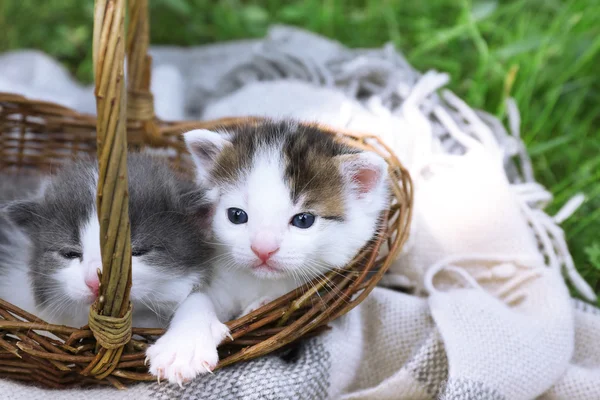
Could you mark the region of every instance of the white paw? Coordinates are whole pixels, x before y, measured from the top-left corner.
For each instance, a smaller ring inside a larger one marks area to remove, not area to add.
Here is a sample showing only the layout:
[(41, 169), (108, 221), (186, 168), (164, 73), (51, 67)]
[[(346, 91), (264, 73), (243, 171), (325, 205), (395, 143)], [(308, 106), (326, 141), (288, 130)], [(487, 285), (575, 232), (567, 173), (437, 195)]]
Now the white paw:
[(217, 347), (225, 338), (230, 336), (228, 327), (217, 321), (194, 328), (193, 330), (190, 326), (170, 329), (153, 345), (146, 350), (147, 360), (150, 364), (149, 370), (158, 380), (165, 379), (172, 383), (180, 385), (191, 380), (200, 374), (211, 373), (219, 361)]
[(264, 306), (274, 300), (274, 298), (270, 297), (263, 297), (253, 302), (244, 309), (243, 311), (240, 315), (240, 317), (248, 314)]

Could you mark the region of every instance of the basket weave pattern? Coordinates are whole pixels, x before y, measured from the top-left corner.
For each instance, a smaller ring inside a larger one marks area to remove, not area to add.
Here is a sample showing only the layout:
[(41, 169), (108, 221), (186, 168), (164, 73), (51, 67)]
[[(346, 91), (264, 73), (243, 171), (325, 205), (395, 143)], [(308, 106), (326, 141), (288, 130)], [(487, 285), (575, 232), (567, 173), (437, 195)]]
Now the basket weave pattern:
[[(144, 364), (146, 347), (164, 330), (132, 328), (129, 295), (131, 284), (131, 260), (127, 192), (127, 148), (134, 150), (147, 146), (171, 150), (173, 166), (189, 172), (191, 164), (180, 135), (185, 131), (199, 128), (212, 129), (257, 122), (258, 118), (238, 118), (192, 122), (167, 122), (156, 120), (153, 109), (153, 98), (149, 90), (151, 62), (147, 52), (149, 42), (148, 0), (96, 0), (94, 26), (94, 57), (97, 109), (97, 117), (82, 114), (58, 105), (0, 92), (0, 172), (48, 171), (67, 160), (86, 154), (97, 154), (99, 165), (97, 204), (101, 232), (103, 265), (99, 298), (90, 309), (89, 324), (80, 328), (51, 325), (0, 298), (0, 376), (39, 383), (49, 387), (61, 388), (76, 384), (110, 384), (123, 389), (128, 382), (153, 380)], [(261, 356), (283, 347), (303, 337), (321, 332), (329, 322), (347, 312), (363, 300), (379, 281), (407, 239), (412, 203), (412, 188), (409, 175), (389, 148), (374, 136), (323, 128), (350, 146), (379, 153), (388, 163), (393, 192), (393, 200), (376, 240), (365, 247), (353, 261), (342, 270), (330, 272), (237, 320), (228, 322), (234, 341), (228, 340), (219, 347), (221, 361), (217, 368)], [(123, 61), (126, 52), (128, 61), (127, 88), (123, 74)], [(125, 12), (130, 16), (125, 36)], [(385, 244), (388, 250), (380, 255), (380, 248)]]

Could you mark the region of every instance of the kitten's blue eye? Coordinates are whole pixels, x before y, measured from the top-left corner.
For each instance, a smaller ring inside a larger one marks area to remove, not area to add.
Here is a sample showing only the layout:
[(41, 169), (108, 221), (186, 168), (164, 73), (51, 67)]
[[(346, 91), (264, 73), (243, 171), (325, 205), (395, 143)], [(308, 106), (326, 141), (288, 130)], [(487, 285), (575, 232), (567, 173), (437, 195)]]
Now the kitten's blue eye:
[(301, 213), (296, 215), (292, 218), (291, 223), (292, 225), (301, 229), (306, 229), (310, 227), (314, 224), (315, 220), (315, 216), (309, 213)]
[(80, 258), (82, 257), (82, 254), (80, 252), (72, 251), (64, 250), (66, 251), (60, 251), (59, 254), (63, 257), (67, 259), (71, 259)]
[(243, 224), (247, 222), (248, 221), (248, 217), (247, 213), (243, 210), (238, 208), (230, 208), (226, 211), (228, 211), (228, 217), (230, 221), (234, 224)]

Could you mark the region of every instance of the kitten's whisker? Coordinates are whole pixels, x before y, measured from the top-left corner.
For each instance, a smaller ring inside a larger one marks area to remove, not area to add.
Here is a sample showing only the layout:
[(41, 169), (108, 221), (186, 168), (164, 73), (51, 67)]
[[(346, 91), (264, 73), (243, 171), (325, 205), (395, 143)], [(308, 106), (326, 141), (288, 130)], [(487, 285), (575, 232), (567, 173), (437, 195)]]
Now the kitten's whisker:
[(207, 263), (224, 259), (232, 258), (231, 254), (229, 253), (221, 253), (207, 260), (203, 260), (203, 262)]
[(145, 301), (143, 297), (138, 300), (149, 310), (159, 318), (160, 318), (160, 314), (156, 309), (154, 304), (150, 296), (147, 296), (146, 299), (151, 303), (149, 304)]
[[(69, 309), (70, 314), (74, 314), (72, 308), (76, 307), (76, 303), (72, 301), (68, 295), (63, 294), (59, 297), (52, 298), (48, 303), (53, 303), (54, 308), (50, 311), (49, 316), (49, 321), (58, 321), (60, 315), (62, 315), (63, 311)], [(47, 309), (49, 307), (45, 306), (43, 307)]]
[(40, 271), (30, 270), (27, 272), (30, 274), (38, 275), (41, 276), (54, 278), (54, 274), (48, 273), (44, 273)]
[[(306, 277), (307, 283), (311, 283), (314, 279), (314, 277), (310, 277), (307, 272), (301, 269), (301, 270), (304, 274)], [(323, 306), (327, 306), (318, 290), (316, 293), (320, 300)], [(313, 285), (311, 288), (314, 287)]]
[(333, 273), (337, 275), (342, 277), (346, 277), (348, 272), (342, 269), (332, 268), (326, 265), (318, 263), (318, 261), (314, 260), (308, 260), (309, 265), (310, 265), (317, 268), (314, 272), (316, 272), (318, 276), (324, 274), (329, 273)]
[(220, 265), (220, 267), (228, 270), (232, 270), (235, 269), (237, 262), (232, 258), (225, 264)]
[[(330, 280), (325, 277), (321, 278), (319, 278), (321, 282), (323, 282), (321, 279), (325, 280), (323, 288), (327, 291), (329, 288), (329, 291), (341, 297), (343, 296), (342, 292), (337, 287), (334, 282)], [(311, 263), (307, 264), (307, 268), (315, 270), (315, 272), (319, 272), (318, 271), (317, 267), (323, 267), (313, 261), (312, 265)], [(348, 303), (348, 299), (343, 299), (344, 303)]]
[(229, 248), (229, 245), (228, 245), (221, 243), (215, 242), (211, 242), (204, 240), (202, 240), (203, 245), (204, 244), (207, 244), (220, 247)]
[(292, 269), (288, 270), (295, 276), (299, 277), (298, 278), (299, 283), (298, 288), (302, 288), (302, 295), (303, 295), (311, 288), (306, 286), (309, 284), (309, 280), (302, 276), (301, 271), (301, 270)]

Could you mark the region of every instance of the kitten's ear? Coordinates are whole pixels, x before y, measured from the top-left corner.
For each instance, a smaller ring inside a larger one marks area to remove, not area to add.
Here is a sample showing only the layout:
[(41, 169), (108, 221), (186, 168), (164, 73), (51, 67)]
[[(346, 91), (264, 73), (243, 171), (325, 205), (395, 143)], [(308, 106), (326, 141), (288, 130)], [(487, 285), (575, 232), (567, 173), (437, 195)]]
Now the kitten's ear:
[(212, 206), (212, 204), (207, 195), (205, 191), (201, 189), (197, 189), (189, 191), (183, 192), (179, 195), (183, 206), (186, 213), (191, 214), (196, 214), (205, 211)]
[(38, 223), (40, 218), (39, 215), (40, 211), (39, 209), (40, 205), (36, 201), (30, 200), (19, 200), (8, 203), (0, 208), (0, 213), (3, 215), (16, 226), (27, 231), (29, 231), (35, 227)]
[(207, 192), (199, 188), (188, 190), (182, 190), (180, 193), (180, 200), (184, 210), (187, 215), (193, 216), (201, 228), (209, 228), (211, 223), (214, 210), (214, 204), (211, 202)]
[(388, 165), (384, 159), (378, 155), (372, 152), (362, 152), (358, 153), (342, 155), (337, 157), (340, 167), (340, 171), (343, 177), (350, 185), (353, 192), (357, 194), (358, 198), (364, 198), (384, 187), (385, 182), (387, 178)]
[(226, 135), (212, 131), (203, 129), (188, 131), (183, 136), (187, 147), (197, 168), (197, 175), (199, 179), (205, 182), (219, 155), (227, 146), (232, 146)]

